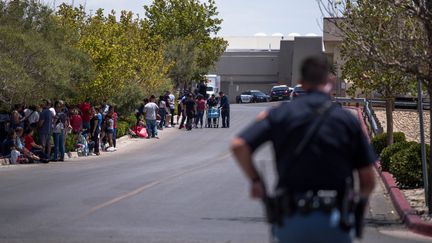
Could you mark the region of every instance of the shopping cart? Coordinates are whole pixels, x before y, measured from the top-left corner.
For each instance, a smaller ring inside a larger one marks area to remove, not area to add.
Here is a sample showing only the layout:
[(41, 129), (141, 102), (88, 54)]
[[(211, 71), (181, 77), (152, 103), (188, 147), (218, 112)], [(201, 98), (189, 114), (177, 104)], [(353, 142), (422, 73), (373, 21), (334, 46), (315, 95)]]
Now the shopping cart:
[(206, 127), (211, 128), (211, 127), (215, 128), (218, 128), (219, 126), (220, 109), (216, 107), (211, 107), (207, 110), (206, 115), (206, 120), (205, 118)]

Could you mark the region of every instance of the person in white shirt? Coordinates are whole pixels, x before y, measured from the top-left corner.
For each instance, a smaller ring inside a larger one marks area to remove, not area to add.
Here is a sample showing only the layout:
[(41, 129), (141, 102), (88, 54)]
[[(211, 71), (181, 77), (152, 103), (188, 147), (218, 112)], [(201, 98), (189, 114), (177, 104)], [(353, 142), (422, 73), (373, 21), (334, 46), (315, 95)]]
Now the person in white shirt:
[(171, 120), (170, 122), (172, 127), (174, 127), (175, 123), (174, 125), (174, 120), (175, 104), (175, 95), (168, 91), (166, 91), (166, 95), (168, 99), (167, 98), (168, 102), (169, 108), (171, 116)]
[(158, 134), (156, 126), (157, 115), (159, 111), (159, 108), (155, 102), (155, 97), (153, 94), (150, 98), (150, 102), (145, 105), (144, 110), (145, 117), (147, 130), (148, 135), (147, 139), (153, 138), (157, 138), (158, 140)]
[(39, 121), (40, 116), (38, 111), (38, 107), (32, 105), (30, 106), (24, 110), (25, 117), (25, 121), (26, 119), (28, 123), (30, 128), (34, 129), (36, 128)]

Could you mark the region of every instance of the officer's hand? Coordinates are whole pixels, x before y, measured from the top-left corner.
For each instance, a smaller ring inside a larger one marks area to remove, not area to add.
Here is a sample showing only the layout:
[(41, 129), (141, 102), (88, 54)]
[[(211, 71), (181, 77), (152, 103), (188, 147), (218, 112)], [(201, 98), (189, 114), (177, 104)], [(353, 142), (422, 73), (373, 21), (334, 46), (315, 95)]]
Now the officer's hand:
[(255, 199), (263, 199), (265, 195), (265, 191), (262, 182), (253, 182), (251, 186), (251, 197)]

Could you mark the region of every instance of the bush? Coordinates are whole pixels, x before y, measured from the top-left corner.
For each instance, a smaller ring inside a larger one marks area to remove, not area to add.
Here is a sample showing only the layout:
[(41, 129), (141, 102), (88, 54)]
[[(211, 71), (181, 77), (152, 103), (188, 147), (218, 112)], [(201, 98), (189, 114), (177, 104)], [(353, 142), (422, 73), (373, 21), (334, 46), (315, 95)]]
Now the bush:
[[(417, 188), (423, 186), (422, 164), (421, 159), (421, 145), (418, 143), (414, 143), (407, 148), (398, 152), (391, 157), (390, 161), (389, 172), (393, 174), (399, 186), (403, 188)], [(429, 158), (430, 150), (428, 146), (426, 146), (427, 162), (428, 164)]]
[(118, 121), (117, 126), (117, 138), (119, 138), (128, 134), (129, 123), (125, 121)]
[[(377, 154), (381, 154), (382, 150), (387, 147), (387, 133), (383, 133), (383, 134), (376, 135), (373, 139), (372, 137), (372, 144)], [(396, 132), (393, 134), (394, 138), (394, 143), (396, 143), (405, 142), (406, 140), (405, 134), (402, 132)]]
[(402, 150), (404, 150), (408, 148), (414, 144), (416, 144), (416, 142), (406, 142), (405, 141), (401, 142), (395, 143), (383, 149), (380, 155), (381, 169), (384, 171), (389, 171), (390, 161), (392, 156)]
[(78, 139), (78, 136), (75, 134), (68, 134), (66, 138), (65, 147), (65, 152), (70, 152), (75, 151), (75, 147), (77, 143)]

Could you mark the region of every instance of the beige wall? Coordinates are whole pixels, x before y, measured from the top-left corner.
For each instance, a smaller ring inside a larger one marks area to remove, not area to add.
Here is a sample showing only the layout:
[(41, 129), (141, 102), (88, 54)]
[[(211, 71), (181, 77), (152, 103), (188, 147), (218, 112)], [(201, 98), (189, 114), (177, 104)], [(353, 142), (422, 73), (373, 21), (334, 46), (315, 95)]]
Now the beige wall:
[(343, 39), (342, 33), (337, 27), (335, 23), (344, 19), (337, 18), (339, 19), (329, 18), (324, 18), (323, 35), (324, 47), (324, 51), (327, 56), (333, 61), (333, 64), (336, 68), (336, 72), (338, 79), (337, 87), (335, 88), (334, 92), (336, 96), (346, 96), (346, 89), (348, 88), (345, 81), (342, 78), (342, 68), (345, 62), (342, 57), (341, 50), (341, 46)]

